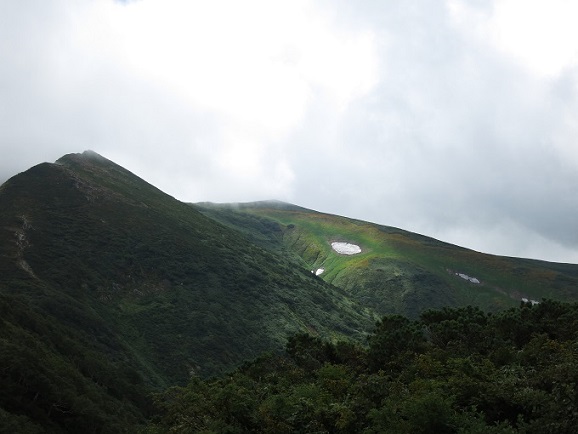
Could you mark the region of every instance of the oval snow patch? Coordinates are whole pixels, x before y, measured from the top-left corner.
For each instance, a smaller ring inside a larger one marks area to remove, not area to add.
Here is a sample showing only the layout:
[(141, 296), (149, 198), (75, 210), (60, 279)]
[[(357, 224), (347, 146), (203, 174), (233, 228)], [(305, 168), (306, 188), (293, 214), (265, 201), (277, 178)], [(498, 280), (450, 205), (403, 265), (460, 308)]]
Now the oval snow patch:
[(334, 250), (338, 253), (342, 254), (351, 255), (357, 254), (361, 252), (361, 248), (357, 245), (349, 243), (343, 242), (332, 242), (331, 245)]

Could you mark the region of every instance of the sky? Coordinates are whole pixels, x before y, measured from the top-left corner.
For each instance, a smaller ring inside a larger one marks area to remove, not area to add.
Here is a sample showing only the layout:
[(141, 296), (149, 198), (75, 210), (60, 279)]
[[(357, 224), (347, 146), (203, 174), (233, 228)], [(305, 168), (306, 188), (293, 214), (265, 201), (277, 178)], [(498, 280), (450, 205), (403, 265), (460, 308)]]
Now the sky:
[(181, 201), (241, 202), (276, 199), (321, 211), (401, 228), (486, 253), (578, 264), (578, 25), (578, 3), (571, 0), (439, 0), (362, 0), (353, 2), (342, 0), (221, 0), (201, 1), (179, 0), (0, 0), (0, 182), (43, 161), (53, 162), (65, 154), (90, 149), (118, 163)]

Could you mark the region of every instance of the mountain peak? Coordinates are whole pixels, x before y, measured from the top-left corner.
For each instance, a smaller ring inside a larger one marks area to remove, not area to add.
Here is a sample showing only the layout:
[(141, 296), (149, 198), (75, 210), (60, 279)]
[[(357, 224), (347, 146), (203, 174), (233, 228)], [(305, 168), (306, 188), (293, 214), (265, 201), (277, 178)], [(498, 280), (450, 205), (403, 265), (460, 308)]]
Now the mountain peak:
[(67, 154), (63, 156), (56, 161), (56, 164), (63, 164), (76, 163), (97, 162), (102, 163), (115, 164), (110, 160), (95, 152), (91, 150), (86, 150), (81, 153), (73, 153)]

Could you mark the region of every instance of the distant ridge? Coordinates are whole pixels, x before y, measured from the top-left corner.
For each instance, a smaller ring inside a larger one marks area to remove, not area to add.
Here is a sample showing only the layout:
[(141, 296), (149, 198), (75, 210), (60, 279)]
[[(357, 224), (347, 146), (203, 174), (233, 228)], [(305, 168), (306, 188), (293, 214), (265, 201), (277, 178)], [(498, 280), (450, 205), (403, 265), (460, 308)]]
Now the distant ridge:
[(265, 208), (276, 209), (288, 211), (300, 211), (315, 212), (315, 211), (293, 204), (274, 199), (258, 201), (251, 202), (229, 203), (200, 202), (193, 204), (203, 208), (217, 208), (246, 209)]
[[(288, 204), (267, 201), (232, 205), (222, 204), (210, 207), (198, 203), (198, 208), (208, 216), (246, 234), (248, 238), (270, 249), (297, 256), (304, 266), (317, 274), (322, 279), (347, 291), (355, 300), (380, 314), (397, 313), (415, 317), (428, 308), (474, 305), (493, 311), (517, 305), (525, 300), (537, 302), (545, 298), (567, 301), (578, 301), (578, 265), (552, 263), (528, 259), (503, 257), (485, 254), (400, 229), (305, 209)], [(351, 256), (339, 254), (331, 247), (334, 241), (350, 243), (361, 248), (361, 253)]]

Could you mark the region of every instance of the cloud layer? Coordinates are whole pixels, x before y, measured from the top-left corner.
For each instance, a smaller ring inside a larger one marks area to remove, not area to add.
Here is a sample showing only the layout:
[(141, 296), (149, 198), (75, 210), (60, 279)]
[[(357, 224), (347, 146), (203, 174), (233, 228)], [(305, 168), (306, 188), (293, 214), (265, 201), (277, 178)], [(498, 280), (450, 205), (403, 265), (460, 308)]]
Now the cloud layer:
[(92, 149), (121, 164), (181, 200), (227, 202), (278, 198), (316, 209), (409, 229), (484, 252), (578, 263), (578, 143), (578, 32), (573, 24), (578, 20), (578, 8), (563, 0), (548, 2), (508, 0), (489, 2), (448, 1), (444, 2), (310, 2), (142, 0), (123, 2), (0, 0), (0, 151), (0, 181), (39, 162), (53, 161), (65, 153)]

